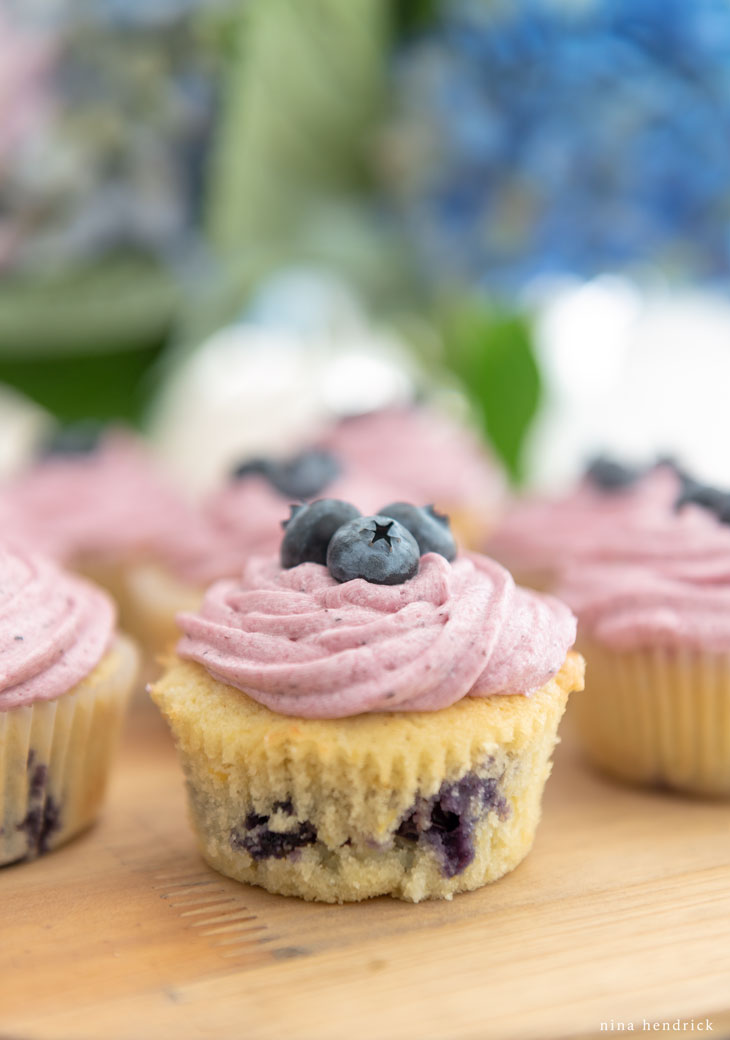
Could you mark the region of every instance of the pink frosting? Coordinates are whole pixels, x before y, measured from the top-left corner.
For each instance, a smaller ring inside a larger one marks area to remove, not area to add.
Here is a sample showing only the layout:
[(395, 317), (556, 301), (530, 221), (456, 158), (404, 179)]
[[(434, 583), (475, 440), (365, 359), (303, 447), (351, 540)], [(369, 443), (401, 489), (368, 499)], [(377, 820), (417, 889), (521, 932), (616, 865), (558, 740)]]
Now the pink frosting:
[(634, 525), (627, 535), (621, 551), (609, 553), (606, 546), (565, 570), (558, 592), (579, 616), (580, 631), (617, 650), (647, 646), (684, 647), (730, 653), (730, 527), (720, 524), (707, 510), (689, 505), (677, 513), (669, 512)]
[(115, 622), (115, 611), (111, 600), (102, 591), (80, 579), (64, 573), (48, 560), (16, 549), (0, 548), (0, 710), (7, 710), (57, 698), (67, 692), (93, 670), (106, 651), (111, 641)]
[[(247, 555), (278, 553), (282, 537), (282, 524), (290, 515), (289, 504), (291, 500), (279, 494), (265, 477), (258, 475), (251, 475), (240, 479), (231, 479), (210, 497), (205, 506), (206, 515), (214, 527), (225, 533), (242, 547), (240, 561), (242, 565)], [(324, 492), (319, 497), (324, 497), (328, 493)]]
[(437, 554), (423, 555), (418, 575), (401, 585), (382, 586), (359, 579), (338, 584), (323, 566), (309, 563), (284, 571), (275, 559), (259, 557), (248, 562), (240, 580), (219, 582), (209, 589), (199, 613), (178, 615), (183, 635), (178, 647), (179, 655), (202, 663), (213, 677), (236, 687), (277, 713), (312, 718), (336, 718), (369, 712), (439, 710), (466, 696), (519, 693), (530, 694), (558, 672), (575, 637), (575, 618), (560, 601), (516, 587), (509, 573), (490, 559), (475, 555), (460, 557), (452, 565)]
[(96, 450), (87, 454), (50, 456), (4, 486), (0, 492), (0, 524), (5, 535), (63, 562), (74, 564), (82, 557), (116, 559), (143, 554), (199, 524), (195, 512), (165, 481), (139, 442), (129, 434), (117, 431), (107, 435)]
[[(651, 529), (654, 523), (662, 523), (671, 514), (680, 490), (680, 479), (669, 466), (658, 466), (635, 484), (620, 490), (605, 491), (585, 479), (571, 494), (558, 499), (531, 498), (514, 503), (487, 544), (487, 551), (515, 572), (534, 570), (556, 573), (575, 561), (600, 555), (621, 558), (637, 551), (637, 531)], [(643, 555), (648, 549), (638, 548), (639, 555)]]
[[(346, 468), (345, 476), (355, 482), (373, 478), (394, 492), (396, 499), (422, 505), (431, 503), (446, 511), (458, 507), (484, 514), (487, 521), (504, 496), (504, 477), (482, 443), (471, 431), (432, 409), (417, 407), (383, 410), (348, 419), (337, 425), (324, 439), (323, 445), (341, 458)], [(360, 494), (353, 499), (359, 503), (365, 498)]]

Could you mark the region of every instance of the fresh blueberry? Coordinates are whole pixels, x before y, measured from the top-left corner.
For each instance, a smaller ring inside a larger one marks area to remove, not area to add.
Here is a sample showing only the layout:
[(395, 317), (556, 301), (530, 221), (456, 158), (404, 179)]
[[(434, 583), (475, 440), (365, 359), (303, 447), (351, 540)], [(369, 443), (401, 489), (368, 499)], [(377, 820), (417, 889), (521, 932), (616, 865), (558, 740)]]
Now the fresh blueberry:
[(682, 480), (687, 479), (686, 471), (679, 461), (674, 455), (667, 454), (663, 454), (656, 457), (653, 467), (654, 469), (661, 468), (668, 468), (676, 474)]
[(675, 510), (679, 511), (684, 505), (693, 504), (709, 510), (721, 523), (730, 523), (730, 493), (699, 482), (689, 477), (684, 477), (682, 489), (675, 503)]
[(305, 562), (312, 562), (324, 565), (327, 559), (327, 553), (331, 538), (342, 525), (359, 517), (359, 511), (349, 503), (335, 499), (321, 499), (307, 505), (292, 507), (292, 515), (285, 523), (285, 532), (280, 551), (281, 567), (290, 568)]
[(620, 490), (630, 486), (638, 480), (642, 474), (641, 468), (625, 466), (605, 456), (598, 456), (588, 466), (585, 473), (586, 478), (601, 490), (608, 491)]
[(262, 457), (253, 457), (242, 462), (234, 468), (231, 474), (233, 479), (244, 479), (249, 476), (254, 475), (260, 475), (268, 478), (272, 464), (272, 460)]
[(360, 577), (375, 584), (391, 585), (403, 583), (418, 572), (420, 554), (418, 544), (410, 531), (396, 520), (387, 516), (377, 515), (368, 517), (359, 517), (342, 525), (332, 536), (327, 553), (327, 566), (331, 574), (337, 581), (344, 582)]
[(438, 553), (450, 561), (456, 557), (457, 549), (450, 527), (449, 518), (445, 515), (438, 513), (432, 505), (419, 507), (403, 502), (395, 502), (378, 510), (379, 514), (392, 518), (408, 529), (417, 542), (421, 555), (430, 552)]
[(40, 454), (42, 458), (57, 455), (83, 455), (90, 454), (96, 450), (98, 446), (104, 431), (104, 423), (89, 419), (63, 426), (54, 431), (41, 447)]
[(241, 479), (253, 474), (264, 476), (283, 497), (301, 500), (310, 499), (318, 494), (338, 477), (341, 471), (340, 464), (334, 455), (321, 449), (310, 449), (287, 459), (279, 460), (262, 457), (252, 458), (237, 466), (233, 472), (233, 478)]
[(336, 456), (324, 450), (312, 449), (278, 463), (269, 474), (269, 478), (278, 491), (285, 497), (304, 500), (313, 498), (321, 492), (340, 475), (341, 468)]

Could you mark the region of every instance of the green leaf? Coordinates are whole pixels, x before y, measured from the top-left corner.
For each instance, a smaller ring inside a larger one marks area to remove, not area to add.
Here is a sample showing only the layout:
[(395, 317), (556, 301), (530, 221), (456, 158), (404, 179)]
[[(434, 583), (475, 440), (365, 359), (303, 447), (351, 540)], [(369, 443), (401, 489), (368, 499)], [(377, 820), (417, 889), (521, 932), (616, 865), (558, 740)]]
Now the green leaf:
[(541, 383), (539, 370), (534, 356), (530, 327), (526, 316), (471, 303), (450, 310), (444, 323), (445, 362), (461, 380), (483, 423), (486, 434), (505, 465), (512, 480), (518, 485), (524, 478), (524, 451), (525, 439), (540, 402)]
[(63, 422), (73, 422), (89, 418), (101, 421), (121, 421), (135, 425), (141, 422), (152, 388), (150, 374), (161, 350), (161, 342), (144, 346), (139, 345), (133, 350), (109, 350), (72, 356), (61, 354), (40, 359), (35, 356), (9, 358), (0, 356), (0, 382), (15, 388), (45, 408)]

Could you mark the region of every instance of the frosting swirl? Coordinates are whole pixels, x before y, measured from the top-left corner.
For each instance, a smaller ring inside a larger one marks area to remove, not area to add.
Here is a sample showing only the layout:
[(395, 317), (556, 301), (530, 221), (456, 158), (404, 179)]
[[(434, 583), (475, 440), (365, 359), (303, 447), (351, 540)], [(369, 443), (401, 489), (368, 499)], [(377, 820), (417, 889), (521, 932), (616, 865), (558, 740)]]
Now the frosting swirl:
[(59, 455), (46, 458), (3, 486), (0, 496), (0, 521), (3, 532), (16, 541), (72, 567), (85, 557), (116, 559), (145, 553), (166, 542), (174, 531), (183, 529), (195, 519), (193, 509), (164, 479), (140, 442), (133, 436), (121, 430), (111, 430), (93, 452), (79, 455)]
[(488, 541), (488, 551), (514, 571), (537, 570), (555, 574), (575, 561), (601, 553), (621, 558), (636, 551), (636, 533), (671, 515), (681, 488), (680, 478), (672, 468), (660, 465), (650, 471), (635, 484), (625, 488), (605, 490), (585, 478), (571, 493), (559, 498), (527, 498), (513, 503), (499, 527)]
[(111, 600), (102, 591), (80, 579), (64, 573), (48, 560), (22, 551), (0, 548), (0, 710), (4, 711), (42, 701), (52, 700), (67, 692), (92, 671), (104, 655), (111, 641), (115, 622), (115, 610)]
[(633, 527), (627, 534), (624, 552), (609, 552), (604, 545), (595, 554), (565, 570), (558, 592), (578, 615), (581, 630), (601, 642), (617, 649), (629, 649), (643, 646), (684, 647), (720, 652), (730, 652), (730, 528), (720, 523), (704, 509), (689, 505), (680, 511)]
[(178, 646), (179, 655), (202, 663), (213, 677), (236, 687), (275, 712), (309, 718), (336, 718), (369, 712), (439, 710), (466, 696), (531, 693), (558, 672), (575, 637), (575, 618), (560, 601), (516, 587), (510, 574), (491, 559), (475, 555), (461, 557), (451, 564), (435, 553), (422, 556), (418, 575), (401, 585), (382, 586), (359, 579), (338, 584), (323, 566), (309, 563), (284, 571), (272, 557), (250, 559), (239, 581), (221, 581), (210, 588), (198, 614), (180, 614), (177, 620), (184, 634)]
[[(440, 509), (465, 508), (492, 516), (504, 496), (505, 480), (486, 447), (473, 432), (432, 408), (415, 406), (408, 408), (389, 408), (342, 420), (323, 440), (323, 445), (343, 460), (347, 474), (355, 481), (373, 479), (390, 488), (390, 498), (383, 499), (380, 504), (393, 499), (436, 504)], [(358, 496), (352, 500), (359, 503), (364, 500)]]

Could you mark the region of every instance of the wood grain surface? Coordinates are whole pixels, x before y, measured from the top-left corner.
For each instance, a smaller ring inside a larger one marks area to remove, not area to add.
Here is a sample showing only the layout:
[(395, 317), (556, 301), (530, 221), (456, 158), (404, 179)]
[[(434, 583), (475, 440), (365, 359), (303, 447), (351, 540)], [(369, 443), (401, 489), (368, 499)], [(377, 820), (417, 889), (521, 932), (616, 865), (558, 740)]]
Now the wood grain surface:
[(154, 711), (143, 705), (130, 720), (103, 818), (93, 830), (47, 858), (0, 871), (0, 1035), (20, 1040), (243, 1038), (247, 1040), (351, 1040), (580, 1037), (628, 1032), (697, 1035), (708, 1017), (714, 1036), (730, 1036), (730, 806), (620, 787), (585, 769), (569, 737), (558, 749), (535, 848), (518, 870), (489, 888), (445, 902), (410, 905), (386, 898), (338, 908), (277, 897), (224, 879), (202, 864), (187, 825), (181, 777), (171, 744)]

